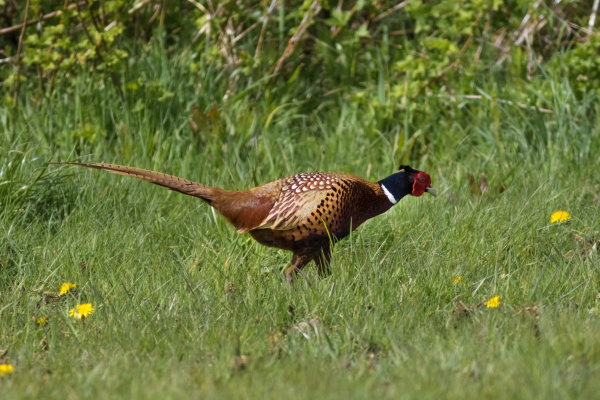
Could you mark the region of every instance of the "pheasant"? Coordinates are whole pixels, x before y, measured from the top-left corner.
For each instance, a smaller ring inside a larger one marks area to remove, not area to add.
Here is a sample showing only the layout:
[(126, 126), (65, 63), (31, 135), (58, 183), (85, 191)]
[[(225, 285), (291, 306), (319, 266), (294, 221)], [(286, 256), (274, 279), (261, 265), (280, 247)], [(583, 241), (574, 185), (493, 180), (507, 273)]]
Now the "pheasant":
[(330, 274), (329, 265), (333, 245), (367, 220), (385, 212), (407, 195), (420, 196), (427, 192), (435, 197), (436, 191), (431, 185), (431, 179), (428, 174), (405, 165), (400, 166), (399, 171), (377, 182), (371, 182), (356, 176), (340, 173), (303, 173), (271, 182), (262, 186), (240, 191), (230, 191), (197, 183), (165, 174), (138, 168), (102, 163), (60, 163), (103, 170), (142, 179), (169, 189), (200, 198), (218, 211), (236, 228), (238, 233), (248, 233), (261, 244), (293, 252), (292, 261), (286, 271), (287, 282), (293, 283), (294, 275), (310, 262), (315, 261), (320, 277)]

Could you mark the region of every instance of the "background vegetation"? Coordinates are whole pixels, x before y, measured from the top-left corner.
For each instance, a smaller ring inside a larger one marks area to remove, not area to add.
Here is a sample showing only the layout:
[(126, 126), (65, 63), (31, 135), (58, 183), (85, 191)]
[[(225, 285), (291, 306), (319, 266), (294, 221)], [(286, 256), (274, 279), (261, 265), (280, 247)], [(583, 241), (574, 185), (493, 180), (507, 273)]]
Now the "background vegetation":
[[(13, 366), (13, 372), (0, 376), (0, 392), (7, 398), (315, 398), (592, 398), (600, 391), (600, 277), (598, 264), (600, 181), (597, 172), (599, 152), (600, 36), (595, 28), (598, 1), (378, 1), (91, 1), (0, 0), (0, 341), (0, 364)], [(106, 161), (158, 170), (219, 187), (242, 189), (303, 171), (343, 171), (374, 180), (387, 176), (402, 162), (430, 172), (439, 198), (407, 198), (387, 214), (367, 223), (335, 248), (332, 277), (319, 281), (313, 266), (306, 269), (308, 281), (288, 287), (282, 274), (290, 254), (258, 246), (246, 235), (239, 235), (200, 201), (141, 182), (91, 171), (45, 165), (56, 160)], [(91, 302), (96, 310), (83, 321), (69, 317), (70, 308)], [(570, 221), (549, 223), (555, 210), (569, 211)], [(64, 281), (78, 284), (64, 296), (57, 293)], [(487, 309), (486, 300), (499, 295), (500, 307)]]

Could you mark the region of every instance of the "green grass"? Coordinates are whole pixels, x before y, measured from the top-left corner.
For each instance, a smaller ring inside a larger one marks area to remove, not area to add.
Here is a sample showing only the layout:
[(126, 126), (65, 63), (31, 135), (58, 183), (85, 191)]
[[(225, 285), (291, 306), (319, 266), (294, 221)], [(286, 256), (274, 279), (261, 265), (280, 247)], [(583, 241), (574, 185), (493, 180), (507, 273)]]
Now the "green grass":
[[(188, 126), (191, 108), (202, 95), (188, 90), (178, 69), (159, 71), (146, 69), (178, 96), (159, 101), (143, 90), (128, 93), (123, 106), (110, 91), (83, 84), (59, 91), (44, 105), (26, 97), (17, 114), (0, 110), (4, 136), (0, 144), (0, 350), (15, 371), (0, 378), (2, 398), (129, 398), (594, 398), (600, 391), (600, 276), (598, 264), (600, 178), (597, 173), (599, 142), (597, 99), (590, 95), (579, 99), (557, 76), (548, 81), (517, 82), (520, 94), (491, 75), (465, 85), (457, 97), (420, 97), (408, 108), (399, 107), (395, 126), (379, 127), (377, 107), (355, 103), (349, 94), (323, 98), (316, 108), (300, 101), (275, 106), (256, 94), (242, 96), (220, 106), (218, 117), (194, 136)], [(331, 277), (319, 281), (313, 265), (305, 270), (311, 286), (302, 279), (289, 288), (282, 273), (292, 255), (257, 245), (248, 235), (239, 235), (203, 202), (136, 180), (73, 167), (43, 165), (50, 160), (79, 159), (112, 162), (158, 170), (211, 185), (240, 190), (303, 171), (343, 171), (375, 180), (392, 173), (401, 159), (429, 172), (440, 197), (406, 198), (386, 214), (364, 224), (335, 248)], [(83, 323), (67, 316), (76, 304), (92, 302), (96, 311)], [(56, 291), (66, 281), (77, 283), (77, 292), (47, 303), (43, 291)], [(523, 102), (521, 94), (554, 113), (546, 114), (497, 101)], [(573, 216), (566, 223), (550, 224), (550, 214), (561, 208)], [(479, 304), (500, 295), (501, 306), (491, 310)], [(480, 194), (479, 175), (485, 171), (489, 191)], [(463, 94), (483, 94), (481, 99), (462, 98)], [(36, 326), (39, 317), (47, 317), (46, 325)]]

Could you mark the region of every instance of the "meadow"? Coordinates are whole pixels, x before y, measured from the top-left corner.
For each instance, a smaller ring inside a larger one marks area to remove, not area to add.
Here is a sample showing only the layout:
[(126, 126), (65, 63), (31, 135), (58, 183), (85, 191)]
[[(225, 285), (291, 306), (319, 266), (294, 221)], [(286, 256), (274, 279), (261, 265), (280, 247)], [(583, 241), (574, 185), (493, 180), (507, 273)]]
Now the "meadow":
[[(191, 86), (190, 71), (196, 61), (190, 53), (171, 58), (164, 43), (153, 43), (135, 63), (121, 72), (124, 97), (94, 71), (82, 71), (40, 98), (31, 85), (22, 87), (18, 104), (0, 108), (0, 362), (13, 370), (0, 375), (0, 391), (3, 399), (340, 398), (472, 399), (479, 398), (597, 398), (600, 391), (600, 177), (598, 173), (600, 143), (598, 90), (578, 87), (563, 69), (543, 64), (530, 80), (504, 67), (457, 75), (452, 89), (425, 89), (412, 96), (393, 94), (393, 79), (381, 68), (362, 90), (349, 87), (324, 93), (315, 79), (261, 80), (212, 105), (219, 82), (227, 79), (215, 66), (201, 86)], [(313, 264), (304, 269), (306, 278), (288, 286), (284, 273), (292, 254), (258, 245), (247, 235), (240, 235), (203, 201), (134, 179), (70, 166), (46, 164), (57, 161), (110, 162), (160, 171), (213, 186), (241, 190), (301, 172), (347, 172), (372, 180), (383, 179), (405, 162), (430, 174), (439, 197), (405, 198), (390, 211), (364, 224), (334, 248), (331, 276), (320, 280)], [(93, 312), (82, 319), (69, 316), (80, 304), (92, 304)], [(555, 211), (566, 211), (570, 218), (552, 222)], [(60, 295), (63, 283), (76, 284)], [(494, 65), (493, 55), (484, 53), (488, 64)]]

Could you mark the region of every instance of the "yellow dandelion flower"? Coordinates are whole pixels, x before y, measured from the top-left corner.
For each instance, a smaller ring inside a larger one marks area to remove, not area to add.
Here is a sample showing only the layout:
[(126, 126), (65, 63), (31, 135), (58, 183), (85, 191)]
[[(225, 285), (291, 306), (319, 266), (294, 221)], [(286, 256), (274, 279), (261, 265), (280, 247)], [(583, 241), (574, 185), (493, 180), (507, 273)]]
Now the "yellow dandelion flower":
[(551, 223), (561, 222), (569, 220), (571, 218), (568, 212), (564, 211), (555, 211), (551, 216)]
[(46, 323), (46, 317), (41, 317), (35, 322), (39, 325), (42, 325)]
[(11, 364), (0, 364), (0, 376), (3, 376), (4, 374), (8, 374), (13, 372), (13, 368)]
[(63, 295), (67, 293), (71, 289), (77, 286), (74, 284), (69, 282), (65, 282), (67, 283), (63, 283), (60, 288), (60, 295)]
[(457, 276), (454, 280), (454, 284), (458, 284), (461, 281), (462, 277), (463, 276)]
[(94, 309), (91, 303), (86, 303), (88, 304), (83, 304), (79, 305), (78, 304), (76, 308), (77, 310), (76, 312), (75, 309), (71, 309), (69, 315), (69, 316), (80, 319), (85, 318), (94, 312)]
[(491, 298), (486, 304), (487, 308), (495, 308), (499, 306), (500, 305), (499, 296), (498, 296)]

